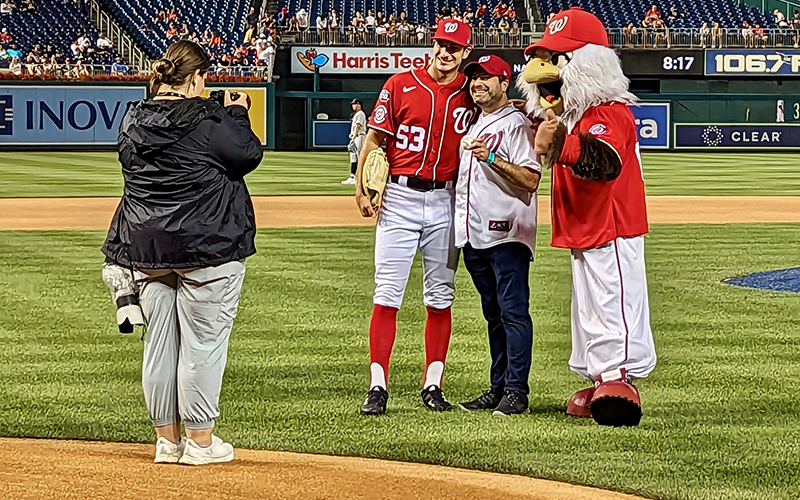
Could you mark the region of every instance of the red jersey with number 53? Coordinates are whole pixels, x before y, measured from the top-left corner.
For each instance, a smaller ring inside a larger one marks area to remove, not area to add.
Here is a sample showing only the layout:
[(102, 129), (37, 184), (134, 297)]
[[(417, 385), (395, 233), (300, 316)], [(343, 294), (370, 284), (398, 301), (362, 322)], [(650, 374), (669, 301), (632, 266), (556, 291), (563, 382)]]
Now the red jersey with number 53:
[[(648, 233), (648, 225), (644, 184), (636, 125), (630, 109), (623, 103), (610, 103), (590, 108), (584, 114), (567, 137), (558, 163), (552, 170), (552, 246), (573, 249), (588, 249), (597, 247), (616, 239), (639, 236)], [(612, 148), (620, 159), (622, 166), (621, 173), (615, 180), (606, 182), (584, 180), (574, 176), (569, 167), (577, 162), (580, 155), (580, 142), (578, 131), (590, 135)]]
[(448, 181), (455, 180), (458, 172), (460, 140), (467, 130), (476, 114), (475, 106), (468, 92), (468, 79), (460, 72), (453, 82), (446, 85), (438, 85), (428, 73), (427, 69), (423, 68), (395, 74), (384, 85), (369, 121), (369, 126), (390, 135), (387, 139), (387, 159), (390, 166), (390, 174), (418, 177), (425, 180)]

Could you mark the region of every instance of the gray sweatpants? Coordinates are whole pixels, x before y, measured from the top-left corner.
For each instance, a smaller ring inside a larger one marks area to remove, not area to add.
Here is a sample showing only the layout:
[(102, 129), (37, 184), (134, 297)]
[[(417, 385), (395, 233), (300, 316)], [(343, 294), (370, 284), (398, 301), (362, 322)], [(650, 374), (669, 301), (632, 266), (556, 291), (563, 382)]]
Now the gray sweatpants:
[(233, 261), (219, 266), (189, 269), (135, 270), (135, 276), (140, 292), (140, 303), (147, 323), (142, 374), (142, 384), (147, 408), (154, 426), (169, 425), (183, 420), (186, 428), (195, 429), (212, 428), (219, 413), (219, 397), (227, 356), (228, 341), (237, 309), (245, 271), (244, 261)]

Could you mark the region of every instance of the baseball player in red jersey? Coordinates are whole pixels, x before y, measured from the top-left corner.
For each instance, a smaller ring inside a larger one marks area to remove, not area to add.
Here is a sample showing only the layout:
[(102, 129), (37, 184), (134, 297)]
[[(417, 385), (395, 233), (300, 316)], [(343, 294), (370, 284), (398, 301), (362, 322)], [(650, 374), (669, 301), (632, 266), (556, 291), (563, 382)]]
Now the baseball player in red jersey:
[[(470, 27), (460, 21), (447, 20), (440, 22), (434, 38), (433, 60), (430, 66), (393, 75), (384, 85), (369, 121), (369, 130), (359, 158), (355, 201), (364, 217), (378, 216), (375, 240), (375, 281), (374, 306), (370, 326), (370, 390), (360, 412), (367, 415), (380, 415), (386, 411), (388, 367), (396, 332), (396, 316), (401, 305), (414, 256), (420, 249), (424, 273), (424, 303), (427, 309), (425, 332), (426, 354), (422, 396), (424, 406), (436, 411), (446, 411), (452, 408), (441, 389), (445, 359), (451, 333), (451, 306), (454, 296), (454, 277), (458, 261), (458, 252), (454, 245), (453, 219), (454, 185), (458, 172), (460, 140), (476, 113), (467, 89), (467, 78), (458, 70), (462, 61), (470, 52)], [(363, 193), (361, 172), (368, 154), (379, 147), (385, 139), (389, 170), (389, 181), (380, 207), (374, 207)]]
[(656, 356), (650, 324), (644, 256), (644, 236), (648, 231), (645, 192), (636, 125), (628, 105), (637, 101), (630, 93), (617, 56), (608, 46), (606, 30), (598, 18), (578, 8), (572, 8), (556, 15), (549, 23), (542, 39), (526, 49), (525, 54), (533, 55), (521, 77), (520, 87), (527, 97), (529, 111), (546, 120), (538, 126), (535, 151), (544, 155), (552, 170), (552, 246), (571, 249), (573, 282), (571, 324), (572, 330), (572, 352), (569, 363), (572, 370), (595, 383), (593, 387), (577, 392), (569, 402), (566, 413), (576, 416), (591, 416), (602, 425), (638, 425), (642, 414), (638, 390), (630, 382), (648, 376), (655, 366)]

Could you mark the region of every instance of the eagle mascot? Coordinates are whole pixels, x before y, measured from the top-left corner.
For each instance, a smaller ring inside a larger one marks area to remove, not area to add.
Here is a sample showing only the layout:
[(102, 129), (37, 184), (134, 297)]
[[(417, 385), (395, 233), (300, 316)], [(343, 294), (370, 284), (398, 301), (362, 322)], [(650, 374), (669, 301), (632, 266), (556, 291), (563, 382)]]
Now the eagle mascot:
[(579, 417), (592, 417), (599, 425), (634, 426), (639, 424), (642, 413), (639, 392), (632, 382), (647, 376), (655, 367), (656, 355), (650, 324), (644, 253), (644, 236), (648, 231), (645, 192), (635, 120), (628, 106), (635, 105), (636, 97), (628, 91), (629, 80), (623, 74), (619, 58), (609, 46), (606, 29), (597, 17), (577, 7), (559, 13), (548, 23), (543, 38), (525, 49), (529, 61), (516, 83), (526, 102), (526, 109), (538, 124), (534, 147), (552, 170), (552, 246), (571, 250), (572, 284), (571, 324), (572, 350), (569, 362), (570, 369), (594, 384), (576, 393), (568, 402), (567, 414)]

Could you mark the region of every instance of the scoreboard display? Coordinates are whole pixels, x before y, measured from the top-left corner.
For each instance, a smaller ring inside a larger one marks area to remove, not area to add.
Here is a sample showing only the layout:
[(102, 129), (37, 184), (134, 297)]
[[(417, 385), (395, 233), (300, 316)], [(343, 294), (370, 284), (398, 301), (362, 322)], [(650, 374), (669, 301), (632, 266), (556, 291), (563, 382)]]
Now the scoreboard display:
[(624, 72), (630, 76), (704, 76), (704, 51), (700, 49), (624, 49), (619, 51)]

